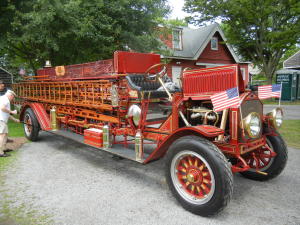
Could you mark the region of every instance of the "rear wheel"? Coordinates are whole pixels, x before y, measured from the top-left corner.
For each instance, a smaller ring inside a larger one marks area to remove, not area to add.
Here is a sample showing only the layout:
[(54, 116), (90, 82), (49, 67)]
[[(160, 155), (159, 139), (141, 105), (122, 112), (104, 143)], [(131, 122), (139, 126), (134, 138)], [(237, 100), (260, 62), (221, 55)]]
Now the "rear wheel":
[[(254, 152), (246, 158), (246, 163), (252, 168), (248, 171), (242, 172), (240, 173), (245, 177), (254, 180), (265, 181), (276, 177), (282, 172), (286, 165), (288, 157), (288, 153), (286, 145), (282, 138), (278, 133), (278, 136), (267, 136), (267, 143), (268, 147), (272, 149), (276, 153), (276, 157), (271, 157), (271, 151), (266, 148), (262, 148)], [(256, 167), (258, 167), (259, 171), (266, 173), (266, 175), (262, 174), (256, 172)]]
[(177, 140), (177, 141), (172, 144), (167, 153), (166, 160), (167, 158), (166, 174), (168, 185), (176, 198), (184, 208), (193, 213), (203, 216), (210, 216), (219, 212), (227, 205), (231, 198), (233, 189), (233, 179), (230, 167), (224, 155), (215, 145), (203, 138), (195, 136), (187, 136)]
[(27, 108), (24, 115), (24, 125), (23, 123), (25, 136), (28, 140), (33, 141), (37, 141), (40, 128), (38, 121), (34, 113), (31, 108)]

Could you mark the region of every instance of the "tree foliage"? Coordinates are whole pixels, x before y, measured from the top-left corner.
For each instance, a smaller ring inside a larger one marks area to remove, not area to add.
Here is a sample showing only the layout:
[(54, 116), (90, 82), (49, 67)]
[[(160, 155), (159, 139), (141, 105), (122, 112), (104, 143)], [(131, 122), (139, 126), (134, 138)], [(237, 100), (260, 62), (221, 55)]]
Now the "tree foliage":
[(166, 0), (91, 0), (87, 1), (83, 0), (2, 0), (0, 4), (0, 28), (1, 32), (0, 41), (0, 55), (5, 55), (6, 61), (12, 64), (22, 64), (34, 71), (43, 65), (46, 60), (50, 59), (53, 65), (62, 65), (79, 63), (107, 58), (111, 58), (113, 51), (130, 49), (143, 52), (159, 49), (159, 43), (156, 38), (155, 29), (158, 23), (157, 18), (160, 18), (167, 14), (169, 9), (166, 5)]
[(240, 55), (246, 60), (250, 60), (255, 64), (261, 66), (270, 83), (275, 72), (280, 59), (289, 48), (299, 42), (300, 36), (300, 23), (299, 19), (300, 15), (300, 0), (185, 0), (185, 11), (194, 14), (188, 21), (198, 24), (203, 24), (204, 22), (221, 21), (224, 23), (225, 31), (228, 42), (236, 47)]

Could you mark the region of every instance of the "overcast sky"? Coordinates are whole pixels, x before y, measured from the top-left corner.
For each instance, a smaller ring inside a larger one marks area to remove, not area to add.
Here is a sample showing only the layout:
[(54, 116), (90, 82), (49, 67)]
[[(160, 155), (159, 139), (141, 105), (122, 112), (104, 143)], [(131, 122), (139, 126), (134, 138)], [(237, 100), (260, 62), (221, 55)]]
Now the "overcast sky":
[[(178, 18), (179, 19), (183, 19), (187, 16), (190, 15), (182, 11), (182, 7), (184, 6), (184, 0), (168, 0), (170, 6), (172, 10), (172, 13), (170, 15), (170, 19), (174, 19)], [(189, 24), (189, 27), (195, 29), (199, 27)]]
[(170, 16), (172, 19), (176, 19), (177, 18), (182, 19), (189, 14), (186, 14), (186, 13), (182, 11), (182, 7), (184, 6), (184, 0), (169, 0), (169, 4), (171, 7), (173, 11), (172, 12)]

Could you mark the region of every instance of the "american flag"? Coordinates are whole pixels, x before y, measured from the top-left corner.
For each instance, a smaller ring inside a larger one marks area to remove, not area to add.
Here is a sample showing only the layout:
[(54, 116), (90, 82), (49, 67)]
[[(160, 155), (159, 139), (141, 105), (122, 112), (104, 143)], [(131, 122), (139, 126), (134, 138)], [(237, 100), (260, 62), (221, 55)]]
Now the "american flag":
[(272, 85), (268, 85), (260, 86), (258, 88), (258, 95), (259, 99), (265, 99), (273, 97), (277, 97), (280, 98), (281, 96), (281, 84), (276, 84)]
[(240, 104), (240, 100), (239, 96), (238, 89), (239, 88), (235, 87), (219, 93), (215, 94), (210, 97), (214, 108), (214, 111), (218, 112), (230, 107), (234, 106), (238, 107)]

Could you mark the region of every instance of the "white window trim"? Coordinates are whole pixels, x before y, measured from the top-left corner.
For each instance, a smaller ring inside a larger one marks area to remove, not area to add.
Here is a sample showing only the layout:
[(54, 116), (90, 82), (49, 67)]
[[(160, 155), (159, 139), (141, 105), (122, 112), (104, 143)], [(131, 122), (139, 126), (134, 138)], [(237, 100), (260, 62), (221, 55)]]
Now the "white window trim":
[[(182, 30), (178, 29), (173, 29), (172, 34), (172, 45), (174, 50), (183, 50), (182, 37)], [(175, 48), (174, 45), (174, 34), (175, 30), (177, 32), (179, 32), (179, 48)]]
[[(211, 50), (218, 50), (218, 38), (216, 37), (212, 37), (211, 42)], [(216, 42), (216, 47), (213, 47), (213, 40), (217, 41)]]
[(201, 63), (197, 62), (196, 65), (198, 66), (215, 67), (228, 65), (230, 64), (221, 64), (207, 63)]
[(244, 82), (246, 79), (246, 69), (244, 68), (240, 68)]

